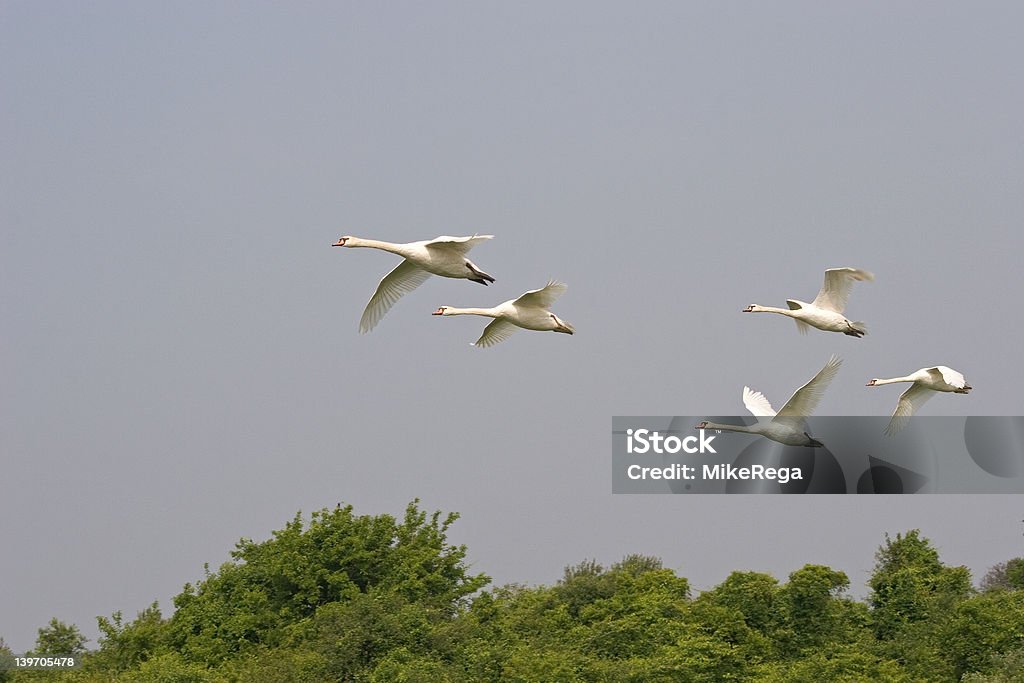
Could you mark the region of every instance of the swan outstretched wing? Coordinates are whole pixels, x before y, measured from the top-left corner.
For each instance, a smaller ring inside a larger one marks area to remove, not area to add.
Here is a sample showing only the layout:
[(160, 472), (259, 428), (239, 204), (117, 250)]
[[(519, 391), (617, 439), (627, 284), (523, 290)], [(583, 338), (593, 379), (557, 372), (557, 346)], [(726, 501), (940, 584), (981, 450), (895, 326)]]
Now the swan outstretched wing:
[(550, 280), (544, 288), (528, 291), (513, 301), (514, 305), (521, 306), (534, 307), (546, 309), (552, 305), (567, 289), (566, 284)]
[(746, 386), (743, 389), (743, 402), (748, 411), (758, 417), (774, 417), (776, 413), (769, 401), (761, 392), (752, 390)]
[(884, 434), (891, 436), (904, 428), (912, 415), (929, 399), (934, 395), (934, 391), (920, 384), (915, 383), (899, 397), (898, 403)]
[(507, 339), (514, 332), (518, 329), (515, 325), (502, 318), (496, 318), (485, 327), (481, 336), (473, 345), (479, 348), (485, 348), (496, 344)]
[(460, 254), (465, 254), (474, 246), (479, 243), (493, 238), (493, 235), (475, 235), (471, 236), (456, 237), (448, 236), (439, 236), (432, 240), (425, 243), (425, 247), (445, 249)]
[(963, 389), (967, 383), (964, 375), (946, 366), (935, 366), (926, 370), (933, 378), (942, 380), (946, 383), (958, 389)]
[(873, 274), (864, 270), (848, 267), (827, 269), (825, 273), (824, 284), (813, 302), (814, 306), (830, 310), (842, 314), (847, 303), (852, 286), (855, 281), (870, 281), (874, 279)]
[(835, 376), (842, 363), (841, 359), (833, 355), (819, 372), (808, 382), (796, 391), (783, 407), (779, 410), (777, 416), (781, 418), (806, 417), (813, 413), (827, 388)]
[(360, 322), (360, 333), (366, 333), (372, 330), (392, 306), (404, 295), (412, 291), (425, 282), (430, 276), (429, 272), (420, 268), (408, 260), (404, 260), (382, 279), (363, 312)]
[[(799, 333), (806, 335), (810, 327), (808, 324), (797, 318), (793, 318), (793, 319), (797, 326)], [(790, 310), (801, 310), (803, 307), (799, 302), (792, 300), (786, 300)]]

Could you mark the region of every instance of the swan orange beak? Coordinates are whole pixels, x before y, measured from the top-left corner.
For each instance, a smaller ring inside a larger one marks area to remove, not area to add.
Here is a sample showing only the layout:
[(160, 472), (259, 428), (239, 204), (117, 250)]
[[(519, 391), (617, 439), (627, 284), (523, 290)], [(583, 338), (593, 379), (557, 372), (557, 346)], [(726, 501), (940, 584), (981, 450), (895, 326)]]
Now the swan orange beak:
[(432, 313), (432, 315), (443, 315), (443, 310), (444, 312), (443, 306), (442, 308), (438, 308), (435, 312)]
[(340, 238), (337, 242), (331, 246), (340, 247), (346, 246), (345, 245), (346, 240), (344, 238)]

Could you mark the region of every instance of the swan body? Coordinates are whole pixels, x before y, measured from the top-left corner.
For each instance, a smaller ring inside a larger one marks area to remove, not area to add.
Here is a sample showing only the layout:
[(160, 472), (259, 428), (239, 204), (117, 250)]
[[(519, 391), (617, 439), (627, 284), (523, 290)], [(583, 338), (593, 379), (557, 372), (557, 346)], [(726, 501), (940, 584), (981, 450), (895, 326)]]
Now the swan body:
[(432, 240), (407, 243), (394, 243), (348, 236), (344, 236), (331, 246), (354, 248), (376, 248), (402, 256), (404, 260), (382, 279), (363, 312), (360, 322), (360, 333), (371, 331), (399, 298), (417, 288), (432, 274), (444, 277), (467, 279), (485, 285), (496, 280), (467, 259), (464, 255), (476, 244), (491, 239), (493, 235), (475, 235), (464, 237), (440, 236)]
[(825, 271), (824, 283), (814, 301), (809, 303), (793, 299), (787, 300), (788, 309), (784, 309), (751, 304), (742, 312), (765, 312), (781, 314), (794, 319), (801, 334), (806, 334), (809, 326), (826, 331), (840, 332), (858, 339), (867, 333), (866, 324), (861, 321), (849, 321), (843, 313), (854, 281), (870, 281), (874, 279), (873, 274), (864, 270), (848, 267), (829, 269)]
[(743, 402), (747, 409), (760, 420), (755, 424), (748, 426), (723, 424), (705, 421), (697, 425), (696, 429), (710, 429), (757, 434), (788, 446), (823, 447), (822, 443), (807, 434), (806, 418), (815, 410), (828, 386), (834, 378), (842, 363), (841, 359), (833, 355), (816, 375), (804, 385), (798, 389), (778, 412), (774, 410), (769, 401), (762, 393), (745, 386), (743, 390)]
[(885, 431), (890, 436), (904, 428), (912, 415), (930, 398), (937, 392), (946, 392), (966, 394), (973, 388), (968, 385), (963, 374), (946, 366), (936, 366), (928, 368), (923, 368), (907, 376), (884, 379), (871, 379), (866, 386), (879, 386), (907, 381), (913, 384), (899, 398), (897, 406)]
[(724, 431), (734, 431), (760, 435), (776, 442), (791, 446), (810, 447), (823, 447), (824, 444), (810, 436), (806, 432), (787, 424), (781, 424), (773, 422), (759, 422), (751, 426), (733, 425), (728, 425), (704, 421), (698, 425), (697, 429), (712, 429)]
[(528, 291), (516, 299), (510, 300), (491, 308), (459, 308), (448, 306), (441, 306), (432, 314), (442, 316), (465, 315), (479, 315), (494, 318), (485, 328), (481, 336), (473, 345), (479, 348), (485, 348), (505, 340), (518, 328), (574, 334), (574, 327), (548, 310), (552, 303), (567, 290), (567, 285), (550, 280), (544, 288)]

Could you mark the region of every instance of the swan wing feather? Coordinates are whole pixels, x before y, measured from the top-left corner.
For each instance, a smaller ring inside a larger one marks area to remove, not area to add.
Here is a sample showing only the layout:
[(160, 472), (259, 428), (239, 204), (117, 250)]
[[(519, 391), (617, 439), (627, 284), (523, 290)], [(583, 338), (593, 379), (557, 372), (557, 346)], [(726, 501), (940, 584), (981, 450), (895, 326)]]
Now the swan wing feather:
[(774, 417), (776, 412), (771, 405), (769, 400), (761, 392), (752, 390), (746, 386), (743, 389), (743, 402), (748, 411), (758, 417)]
[(963, 389), (966, 385), (966, 379), (963, 374), (946, 366), (938, 366), (926, 369), (934, 378), (943, 380), (945, 383), (958, 389)]
[(533, 307), (547, 309), (568, 289), (566, 284), (550, 280), (545, 287), (538, 289), (528, 291), (513, 301), (516, 306)]
[(503, 318), (496, 318), (485, 327), (481, 336), (473, 345), (479, 348), (484, 348), (492, 346), (505, 340), (519, 328)]
[[(793, 318), (793, 319), (797, 326), (799, 333), (805, 335), (807, 334), (810, 327), (807, 323), (797, 318)], [(791, 310), (800, 310), (804, 307), (800, 303), (794, 300), (787, 300), (787, 304)]]
[(429, 278), (431, 274), (408, 260), (404, 260), (383, 278), (365, 308), (360, 321), (360, 333), (366, 333), (372, 330), (394, 304), (404, 295), (414, 290)]
[(465, 254), (474, 246), (479, 243), (493, 238), (493, 235), (474, 235), (472, 236), (455, 237), (449, 236), (440, 236), (424, 244), (428, 249), (444, 249), (459, 254)]
[(891, 436), (904, 428), (913, 414), (934, 395), (934, 391), (921, 384), (913, 383), (899, 398), (897, 406), (886, 429), (885, 434)]
[(845, 309), (854, 281), (870, 281), (874, 279), (874, 275), (868, 271), (849, 267), (829, 269), (825, 271), (824, 284), (812, 304), (817, 307), (827, 309), (842, 314)]
[(782, 418), (805, 417), (813, 413), (822, 398), (825, 391), (834, 378), (842, 363), (841, 359), (833, 355), (819, 372), (809, 381), (795, 392), (787, 402), (778, 412), (778, 417)]

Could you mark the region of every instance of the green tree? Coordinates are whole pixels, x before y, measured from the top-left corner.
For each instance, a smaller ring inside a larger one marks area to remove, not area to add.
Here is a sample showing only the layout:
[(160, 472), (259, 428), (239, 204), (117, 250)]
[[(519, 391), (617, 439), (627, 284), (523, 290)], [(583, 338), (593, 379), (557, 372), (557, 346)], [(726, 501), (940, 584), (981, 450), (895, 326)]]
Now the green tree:
[(783, 618), (780, 591), (777, 579), (765, 573), (734, 571), (720, 584), (713, 589), (702, 594), (700, 600), (733, 609), (740, 613), (748, 626), (764, 633), (772, 632)]
[(350, 506), (314, 512), (307, 528), (299, 515), (261, 544), (243, 538), (232, 555), (232, 560), (194, 586), (188, 585), (174, 600), (177, 610), (170, 622), (170, 644), (191, 660), (212, 665), (257, 646), (274, 647), (282, 645), (291, 625), (312, 618), (319, 608), (332, 603), (346, 603), (365, 593), (396, 597), (409, 603), (416, 603), (450, 619), (466, 606), (468, 597), (487, 584), (487, 576), (469, 573), (465, 560), (465, 547), (447, 543), (447, 531), (458, 515), (427, 514), (417, 508), (417, 500), (409, 505), (401, 522), (389, 515), (355, 516)]
[(1024, 590), (1024, 558), (1015, 558), (1007, 562), (1006, 575), (1007, 581), (1011, 589), (1016, 590)]
[(87, 640), (81, 633), (77, 626), (66, 624), (53, 617), (47, 626), (39, 629), (35, 647), (33, 652), (37, 655), (80, 655), (84, 653)]
[(871, 617), (876, 635), (879, 639), (878, 651), (886, 657), (900, 662), (907, 671), (919, 676), (950, 680), (957, 675), (952, 660), (947, 654), (943, 631), (957, 604), (972, 594), (970, 572), (964, 567), (947, 567), (941, 562), (937, 551), (916, 529), (904, 535), (897, 535), (895, 539), (888, 537), (876, 555), (876, 567), (869, 581)]
[(566, 607), (570, 615), (577, 619), (582, 609), (595, 601), (607, 598), (614, 594), (615, 588), (614, 582), (603, 566), (593, 560), (586, 560), (576, 565), (565, 567), (561, 581), (555, 586), (555, 595)]
[(401, 649), (408, 657), (430, 659), (450, 655), (443, 638), (438, 637), (442, 624), (449, 618), (435, 609), (419, 603), (411, 603), (401, 596), (371, 588), (369, 592), (358, 595), (347, 601), (322, 606), (304, 629), (302, 641), (321, 655), (328, 664), (327, 671), (338, 680), (357, 679), (372, 670), (392, 653)]
[(649, 655), (661, 645), (675, 642), (681, 630), (681, 620), (689, 595), (689, 583), (685, 578), (679, 577), (671, 570), (662, 568), (660, 560), (640, 555), (630, 555), (607, 571), (604, 576), (611, 586), (612, 594), (597, 599), (580, 609), (577, 618), (580, 625), (587, 628), (578, 630), (582, 649), (599, 657), (618, 659)]
[(378, 663), (368, 677), (368, 683), (460, 683), (469, 681), (458, 667), (435, 656), (413, 653), (404, 648), (396, 648)]
[(167, 652), (140, 663), (138, 669), (119, 676), (118, 680), (124, 683), (215, 683), (215, 674), (199, 664), (188, 662), (177, 652)]
[(790, 574), (789, 581), (780, 593), (786, 610), (786, 623), (795, 635), (794, 645), (800, 650), (819, 646), (821, 643), (836, 639), (840, 631), (845, 603), (837, 598), (850, 586), (846, 574), (822, 565), (807, 565)]
[(747, 680), (751, 683), (911, 683), (935, 683), (954, 680), (935, 676), (921, 677), (909, 672), (898, 662), (864, 650), (860, 645), (834, 645), (829, 647), (806, 652), (800, 659), (769, 664), (760, 668)]
[(986, 573), (981, 582), (980, 587), (982, 591), (999, 590), (1024, 590), (1024, 558), (1019, 557), (995, 565)]
[(216, 683), (322, 683), (333, 680), (329, 671), (329, 663), (323, 655), (301, 645), (296, 647), (260, 648), (250, 651), (247, 655), (222, 663), (216, 670)]
[(687, 626), (686, 613), (689, 600), (689, 583), (670, 570), (664, 569), (659, 559), (633, 554), (606, 569), (591, 560), (567, 569), (559, 584), (551, 588), (506, 587), (477, 598), (466, 618), (475, 621), (462, 651), (470, 680), (505, 681), (649, 681), (672, 680), (670, 671), (680, 663), (668, 661), (676, 654), (681, 638), (689, 637), (695, 652), (702, 643), (713, 641), (725, 651), (731, 646), (705, 634), (700, 626)]
[(514, 681), (576, 681), (588, 658), (579, 652), (578, 639), (572, 636), (579, 623), (560, 599), (556, 588), (548, 587), (529, 588), (511, 585), (496, 588), (475, 598), (467, 614), (459, 620), (463, 630), (458, 656), (470, 680), (508, 683)]
[(961, 683), (1021, 683), (1024, 679), (1024, 648), (994, 655), (991, 660), (988, 669), (989, 673), (973, 672), (967, 673), (960, 679)]
[(913, 530), (904, 535), (897, 534), (895, 539), (886, 536), (886, 541), (876, 555), (876, 566), (868, 584), (871, 589), (870, 602), (877, 635), (881, 638), (892, 638), (909, 624), (930, 619), (951, 608), (955, 602), (966, 597), (971, 591), (970, 572), (964, 567), (947, 567), (942, 564), (936, 551), (928, 540), (920, 536), (919, 530)]
[(98, 627), (102, 635), (98, 639), (99, 650), (93, 654), (90, 662), (91, 668), (109, 671), (123, 671), (136, 666), (158, 653), (168, 651), (168, 622), (163, 618), (157, 603), (155, 602), (139, 613), (134, 621), (125, 624), (120, 611), (113, 613), (111, 617), (97, 617)]
[(957, 604), (938, 635), (942, 646), (941, 650), (953, 666), (957, 677), (969, 671), (986, 673), (993, 672), (992, 661), (993, 656), (1024, 649), (1024, 591), (991, 591), (962, 601)]
[(0, 683), (5, 683), (11, 680), (13, 675), (6, 667), (13, 659), (14, 654), (7, 645), (3, 638), (0, 638)]

